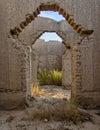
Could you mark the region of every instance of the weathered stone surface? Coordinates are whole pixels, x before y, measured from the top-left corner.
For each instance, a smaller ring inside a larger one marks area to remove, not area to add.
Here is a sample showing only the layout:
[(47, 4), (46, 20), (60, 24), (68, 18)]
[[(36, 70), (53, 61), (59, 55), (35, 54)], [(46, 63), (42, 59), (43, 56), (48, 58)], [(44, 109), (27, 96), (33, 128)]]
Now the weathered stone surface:
[(50, 41), (46, 42), (43, 40), (40, 39), (36, 41), (32, 48), (33, 48), (33, 50), (35, 53), (37, 57), (38, 70), (41, 69), (42, 69), (55, 70), (53, 69), (58, 70), (56, 69), (61, 70), (62, 68), (62, 60), (63, 48), (63, 44), (61, 42), (55, 41)]
[(25, 99), (26, 101), (25, 96), (25, 92), (15, 92), (1, 93), (0, 91), (0, 109), (4, 110), (8, 110), (21, 109), (25, 108)]
[(70, 49), (66, 49), (62, 57), (62, 85), (66, 87), (70, 88), (70, 87), (72, 84), (72, 74), (71, 71), (72, 73), (71, 66), (72, 68), (71, 59), (71, 50)]
[[(57, 3), (63, 10), (74, 16), (74, 21), (78, 24), (80, 24), (86, 28), (89, 29), (93, 29), (94, 33), (92, 37), (93, 38), (88, 41), (84, 41), (83, 39), (83, 42), (76, 50), (72, 51), (73, 56), (71, 56), (72, 60), (72, 76), (73, 78), (72, 83), (73, 87), (72, 90), (72, 94), (75, 98), (80, 92), (80, 99), (81, 97), (81, 93), (83, 94), (82, 97), (87, 98), (88, 98), (87, 91), (89, 95), (89, 93), (95, 91), (95, 93), (91, 94), (90, 94), (91, 100), (93, 99), (94, 104), (97, 99), (100, 104), (100, 100), (96, 97), (96, 93), (97, 92), (100, 93), (100, 43), (99, 45), (100, 38), (99, 34), (100, 30), (100, 19), (99, 15), (100, 1), (98, 0), (83, 0), (85, 1), (81, 0), (80, 1), (76, 0), (52, 0), (33, 0), (28, 1), (22, 0), (17, 1), (15, 0), (2, 0), (4, 1), (0, 1), (0, 89), (4, 89), (4, 90), (8, 89), (13, 90), (20, 89), (20, 90), (27, 86), (31, 83), (31, 77), (30, 73), (31, 71), (29, 67), (30, 65), (30, 58), (31, 60), (30, 52), (30, 48), (29, 50), (25, 57), (26, 57), (27, 60), (24, 59), (24, 61), (20, 58), (19, 58), (23, 51), (26, 51), (28, 49), (21, 50), (18, 48), (19, 44), (15, 47), (11, 46), (13, 40), (9, 39), (10, 31), (13, 27), (19, 26), (20, 22), (24, 21), (26, 18), (25, 14), (26, 15), (35, 11), (40, 5), (44, 3), (48, 5)], [(18, 43), (24, 43), (28, 46), (29, 46), (34, 42), (36, 41), (39, 36), (42, 32), (37, 33), (43, 24), (45, 25), (45, 27), (51, 27), (50, 31), (54, 31), (53, 29), (58, 29), (58, 33), (67, 44), (71, 44), (76, 43), (79, 41), (80, 37), (72, 29), (69, 25), (67, 25), (69, 29), (66, 32), (65, 24), (62, 20), (59, 24), (54, 22), (52, 26), (48, 26), (48, 23), (38, 24), (37, 25), (33, 22), (23, 29), (22, 34), (21, 32), (19, 36), (20, 42)], [(28, 70), (24, 73), (26, 73), (25, 80), (21, 81), (24, 77), (23, 70), (24, 66), (24, 62), (25, 61), (26, 61), (25, 68)], [(17, 37), (14, 43), (15, 45), (18, 41)], [(23, 82), (25, 83), (24, 87), (23, 87), (19, 84), (23, 84)], [(65, 32), (63, 35), (63, 31), (65, 27)], [(45, 31), (48, 31), (48, 28), (47, 29), (45, 28)], [(23, 66), (22, 68), (18, 67), (22, 65)], [(22, 75), (20, 75), (20, 71), (21, 71)], [(62, 13), (60, 9), (60, 13), (64, 14)], [(35, 28), (38, 27), (38, 30)], [(37, 20), (36, 18), (34, 21)], [(59, 9), (56, 10), (59, 11)], [(52, 6), (51, 9), (52, 11)], [(34, 32), (35, 29), (35, 34)], [(6, 100), (5, 103), (6, 105)]]

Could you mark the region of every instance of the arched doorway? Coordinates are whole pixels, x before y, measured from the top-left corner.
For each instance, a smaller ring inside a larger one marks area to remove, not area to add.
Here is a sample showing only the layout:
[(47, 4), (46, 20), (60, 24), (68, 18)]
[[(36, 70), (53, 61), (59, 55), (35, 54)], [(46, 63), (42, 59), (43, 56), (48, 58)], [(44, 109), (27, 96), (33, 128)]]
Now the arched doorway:
[[(19, 25), (20, 27), (15, 27), (15, 28), (10, 30), (10, 34), (13, 36), (17, 36), (18, 37), (19, 35), (26, 26), (33, 20), (34, 20), (35, 17), (39, 14), (40, 10), (52, 10), (56, 11), (55, 10), (62, 14), (68, 22), (73, 28), (75, 31), (76, 29), (76, 32), (80, 34), (80, 36), (88, 35), (92, 34), (93, 31), (89, 30), (87, 30), (83, 29), (80, 25), (76, 24), (70, 16), (69, 14), (68, 14), (61, 8), (56, 4), (49, 4), (51, 5), (47, 4), (41, 4), (32, 15), (30, 14), (28, 14), (26, 20), (20, 23), (20, 25)], [(33, 44), (31, 43), (29, 47), (29, 52), (33, 51), (32, 50), (31, 45)], [(75, 80), (76, 74), (75, 77), (73, 76), (74, 78), (74, 82), (80, 81), (76, 78)], [(32, 79), (31, 73), (30, 71), (30, 84), (31, 82), (31, 77)], [(77, 58), (76, 57), (72, 59), (74, 59), (74, 62)], [(30, 62), (31, 60), (31, 53), (30, 55)], [(74, 66), (75, 64), (77, 67), (77, 63), (75, 62)], [(74, 84), (75, 87), (73, 88), (75, 88), (77, 84)], [(78, 70), (74, 71), (75, 75), (76, 73), (76, 71)], [(36, 36), (36, 39), (34, 41), (38, 38)], [(30, 65), (31, 67), (31, 62)], [(80, 85), (79, 83), (78, 85)], [(62, 36), (62, 33), (61, 34)]]
[[(57, 98), (57, 95), (60, 95), (60, 88), (63, 93), (62, 94), (62, 98), (64, 98), (64, 95), (69, 101), (71, 94), (70, 92), (71, 88), (72, 81), (71, 70), (71, 50), (67, 48), (67, 50), (65, 47), (62, 42), (54, 41), (50, 40), (52, 41), (45, 42), (44, 40), (38, 40), (38, 37), (37, 39), (33, 45), (32, 50), (33, 48), (33, 55), (32, 60), (33, 58), (32, 65), (31, 64), (32, 68), (33, 83), (38, 83), (40, 86), (41, 90), (44, 88), (42, 88), (43, 86), (46, 90), (51, 89), (52, 89), (52, 94), (54, 97), (53, 89), (57, 89), (58, 93), (56, 96)], [(44, 33), (41, 34), (42, 36)], [(38, 76), (38, 81), (37, 79)], [(39, 35), (40, 37), (40, 33)], [(40, 65), (39, 63), (40, 61)], [(60, 96), (59, 98), (61, 98)], [(53, 34), (54, 36), (54, 33)], [(66, 89), (63, 89), (64, 88)], [(32, 95), (33, 97), (33, 94)]]

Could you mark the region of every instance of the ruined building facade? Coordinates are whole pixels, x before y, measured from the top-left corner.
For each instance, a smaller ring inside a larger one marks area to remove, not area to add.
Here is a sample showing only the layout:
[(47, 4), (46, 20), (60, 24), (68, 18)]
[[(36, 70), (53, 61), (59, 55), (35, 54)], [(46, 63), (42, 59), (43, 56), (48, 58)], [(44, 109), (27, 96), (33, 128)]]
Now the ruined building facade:
[[(11, 109), (19, 107), (24, 105), (26, 99), (28, 94), (30, 94), (30, 86), (32, 82), (36, 82), (36, 71), (34, 52), (32, 49), (32, 46), (35, 42), (44, 32), (48, 31), (52, 32), (56, 32), (62, 39), (66, 49), (65, 54), (62, 61), (63, 65), (63, 71), (66, 72), (67, 66), (68, 50), (71, 52), (71, 63), (72, 85), (72, 98), (78, 100), (80, 104), (84, 104), (91, 105), (95, 106), (100, 105), (100, 42), (99, 44), (100, 39), (99, 35), (100, 25), (100, 19), (99, 15), (100, 5), (100, 0), (79, 0), (81, 1), (75, 0), (31, 0), (27, 1), (23, 0), (4, 0), (0, 2), (0, 109), (6, 108)], [(65, 17), (66, 21), (57, 22), (52, 20), (48, 20), (48, 23), (43, 20), (38, 20), (40, 19), (35, 17), (43, 10), (48, 10), (57, 11)], [(63, 78), (66, 83), (66, 73), (65, 73)], [(89, 40), (85, 37), (88, 36)]]

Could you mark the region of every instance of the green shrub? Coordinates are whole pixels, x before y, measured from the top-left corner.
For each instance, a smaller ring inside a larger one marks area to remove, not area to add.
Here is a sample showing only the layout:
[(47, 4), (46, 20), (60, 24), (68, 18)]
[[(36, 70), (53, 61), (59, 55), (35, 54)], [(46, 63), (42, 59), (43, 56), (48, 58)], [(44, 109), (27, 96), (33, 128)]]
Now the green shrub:
[(40, 70), (38, 73), (38, 79), (40, 83), (40, 85), (61, 85), (62, 81), (62, 75), (61, 71), (56, 70), (52, 71), (49, 71), (45, 69), (44, 70)]
[(51, 71), (50, 74), (50, 83), (56, 85), (61, 85), (62, 83), (62, 73), (60, 71), (54, 70), (55, 71)]
[(40, 83), (40, 85), (45, 85), (49, 84), (49, 78), (50, 80), (49, 75), (49, 70), (48, 72), (45, 68), (44, 70), (40, 70), (38, 73), (38, 79)]

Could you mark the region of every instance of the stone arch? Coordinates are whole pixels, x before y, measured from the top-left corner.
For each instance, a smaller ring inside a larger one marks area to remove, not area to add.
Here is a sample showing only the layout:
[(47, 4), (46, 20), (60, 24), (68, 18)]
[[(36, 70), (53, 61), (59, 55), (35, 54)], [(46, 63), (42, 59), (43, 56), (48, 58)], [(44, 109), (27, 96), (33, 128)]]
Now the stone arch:
[(33, 41), (33, 45), (38, 38), (39, 40), (40, 35), (41, 37), (43, 33), (48, 32), (55, 32), (60, 38), (61, 36), (62, 41), (65, 41), (64, 35), (63, 35), (57, 31), (51, 31), (47, 30), (49, 31), (45, 30), (46, 31), (43, 30), (42, 32), (42, 30), (38, 32), (37, 35)]
[[(40, 28), (38, 25), (38, 31), (37, 28), (34, 30), (35, 29), (31, 29), (35, 31), (36, 32), (30, 32), (33, 34), (31, 34), (33, 37), (33, 41), (31, 42), (32, 43), (27, 45), (24, 41), (23, 43), (23, 39), (15, 38), (11, 37), (10, 40), (12, 41), (13, 38), (13, 47), (18, 49), (22, 51), (25, 55), (23, 58), (24, 66), (26, 67), (25, 70), (26, 73), (24, 73), (25, 80), (27, 89), (27, 93), (31, 92), (30, 91), (30, 88), (29, 87), (33, 81), (36, 81), (36, 76), (34, 77), (33, 78), (34, 70), (31, 70), (32, 62), (31, 64), (30, 60), (32, 57), (31, 52), (32, 54), (32, 50), (31, 46), (39, 37), (41, 35), (45, 32), (47, 31), (50, 32), (55, 32), (64, 40), (62, 41), (66, 41), (65, 36), (65, 34), (66, 32), (61, 31), (61, 29), (54, 28), (55, 25), (57, 26), (59, 22), (55, 21), (55, 24), (54, 24), (54, 20), (47, 18), (41, 18), (37, 19), (40, 26), (41, 22), (41, 19), (46, 22), (49, 20), (50, 24), (50, 27), (53, 23), (54, 25), (52, 28), (51, 27), (47, 28), (47, 29), (43, 27), (44, 28)], [(27, 37), (30, 39), (32, 39), (32, 37)], [(34, 22), (35, 24), (35, 21)], [(35, 34), (37, 35), (34, 35)]]
[[(52, 31), (55, 32), (60, 38), (61, 36), (62, 41), (62, 45), (63, 44), (65, 48), (64, 47), (64, 52), (62, 56), (63, 61), (61, 62), (63, 63), (62, 68), (62, 85), (65, 86), (71, 85), (72, 81), (72, 77), (71, 74), (72, 76), (71, 69), (71, 64), (72, 66), (71, 59), (71, 48), (69, 48), (68, 44), (66, 47), (66, 40), (64, 36), (65, 34), (66, 33), (62, 31), (60, 34), (60, 32), (55, 30), (56, 31)], [(41, 31), (43, 30), (39, 31), (37, 35), (34, 39), (33, 44), (35, 43), (38, 38), (39, 40), (39, 38), (43, 33), (47, 32), (46, 30), (44, 31), (45, 30)], [(34, 74), (36, 74), (36, 70), (37, 71), (35, 66), (35, 69), (31, 72)], [(33, 78), (35, 82), (36, 81), (38, 80), (34, 78), (37, 78), (37, 76), (33, 75), (36, 77)], [(68, 79), (68, 80), (66, 80), (66, 76)], [(48, 30), (48, 32), (51, 32), (51, 31)], [(69, 79), (71, 81), (68, 81)], [(34, 57), (33, 59), (35, 59)], [(66, 65), (66, 69), (65, 67)], [(69, 70), (68, 68), (69, 66)], [(68, 60), (65, 60), (66, 59)]]
[(93, 32), (93, 30), (88, 30), (83, 27), (81, 26), (83, 25), (78, 24), (75, 22), (74, 21), (73, 17), (62, 8), (56, 3), (55, 2), (53, 3), (46, 2), (48, 3), (42, 3), (37, 7), (33, 13), (26, 14), (26, 16), (25, 20), (20, 23), (19, 24), (19, 25), (10, 30), (10, 33), (13, 37), (15, 34), (18, 38), (19, 35), (23, 30), (27, 25), (28, 27), (28, 24), (32, 22), (38, 15), (39, 13), (40, 15), (40, 11), (45, 11), (49, 10), (54, 11), (58, 11), (60, 15), (61, 13), (63, 17), (64, 16), (66, 20), (75, 31), (81, 36), (87, 35), (91, 35)]
[[(72, 43), (76, 40), (74, 36), (74, 35), (76, 36), (77, 34), (75, 35), (73, 30), (72, 29), (65, 20), (63, 20), (59, 22), (54, 20), (50, 18), (49, 18), (40, 17), (36, 18), (32, 24), (31, 23), (27, 29), (26, 27), (26, 30), (22, 32), (19, 38), (17, 38), (23, 41), (29, 45), (34, 44), (35, 41), (45, 32), (55, 32), (61, 37), (63, 41), (67, 41), (67, 45), (70, 46), (74, 45)], [(30, 35), (26, 35), (27, 31), (29, 34)], [(25, 34), (25, 38), (24, 40), (24, 36)], [(26, 39), (31, 39), (29, 40)]]
[[(34, 44), (39, 37), (45, 32), (55, 32), (60, 38), (61, 36), (61, 38), (63, 41), (63, 43), (67, 43), (66, 42), (65, 34), (67, 33), (60, 30), (53, 29), (53, 31), (50, 30), (52, 29), (40, 29), (38, 25), (38, 30), (35, 30), (34, 34), (36, 34), (34, 37), (33, 42), (32, 40), (31, 47), (33, 43)], [(34, 67), (29, 69), (32, 69), (30, 71), (31, 79), (31, 83), (36, 82), (37, 82), (37, 74), (36, 59), (34, 54), (34, 58), (32, 52), (34, 53), (32, 50), (30, 55), (31, 59), (35, 59), (33, 63), (33, 60), (31, 63), (31, 67)], [(64, 59), (63, 64), (63, 73), (64, 81), (63, 79), (62, 83), (65, 87), (68, 83), (68, 80), (65, 81), (65, 77), (67, 77), (66, 70), (68, 69), (67, 66), (65, 70), (64, 68), (66, 63), (64, 62), (69, 62), (67, 63), (71, 65), (71, 57), (70, 57), (68, 61), (65, 61)], [(63, 57), (67, 57), (65, 56), (68, 55), (69, 52), (71, 56), (71, 51), (70, 49), (69, 51), (69, 46), (66, 46), (64, 45), (66, 49), (65, 48), (65, 52), (63, 56)], [(68, 78), (72, 80), (71, 74), (71, 70), (69, 73), (69, 77), (71, 78)], [(30, 94), (30, 90), (28, 86), (28, 94)], [(66, 54), (67, 49), (68, 51)], [(45, 22), (45, 17), (44, 20)], [(57, 25), (57, 22), (56, 23)]]
[[(28, 54), (27, 52), (26, 57), (29, 57), (27, 59), (29, 60), (25, 61), (26, 65), (27, 68), (25, 69), (27, 70), (28, 67), (29, 68), (27, 72), (26, 73), (28, 74), (27, 75), (26, 74), (25, 76), (27, 80), (28, 79), (27, 84), (28, 82), (27, 87), (27, 92), (26, 96), (29, 95), (30, 95), (30, 89), (31, 85), (33, 82), (37, 82), (36, 76), (36, 74), (34, 78), (33, 73), (34, 75), (34, 70), (32, 70), (32, 67), (33, 63), (31, 62), (32, 60), (32, 54), (33, 56), (32, 52), (33, 54), (32, 49), (32, 45), (40, 36), (41, 35), (45, 32), (47, 31), (50, 32), (55, 32), (62, 38), (65, 43), (66, 41), (66, 37), (65, 36), (66, 32), (60, 30), (62, 30), (60, 27), (58, 30), (53, 28), (53, 31), (51, 28), (50, 30), (45, 28), (46, 29), (40, 29), (38, 25), (38, 30), (34, 30), (36, 31), (32, 34), (30, 34), (34, 36), (33, 40), (29, 46), (25, 45), (25, 42), (24, 45), (22, 41), (19, 41), (19, 38), (15, 38), (15, 43), (13, 43), (19, 47), (20, 47), (24, 50), (25, 54), (28, 47)], [(75, 89), (76, 86), (73, 85)], [(77, 80), (73, 81), (76, 82), (77, 82)], [(57, 21), (56, 24), (58, 24)], [(75, 57), (74, 60), (76, 60)], [(73, 75), (75, 74), (73, 73), (72, 73)], [(44, 20), (45, 22), (45, 17)], [(77, 66), (76, 63), (75, 65)], [(77, 71), (72, 71), (75, 72)], [(17, 45), (16, 43), (17, 41)], [(75, 95), (74, 93), (73, 95)], [(52, 25), (52, 22), (51, 23)], [(35, 34), (37, 35), (34, 35)], [(32, 37), (31, 38), (32, 40)], [(73, 63), (72, 64), (73, 66)], [(76, 70), (76, 67), (75, 68)], [(27, 76), (28, 75), (28, 76), (27, 78)]]

